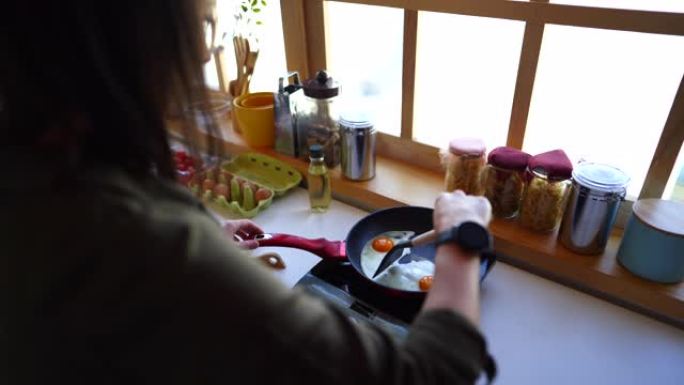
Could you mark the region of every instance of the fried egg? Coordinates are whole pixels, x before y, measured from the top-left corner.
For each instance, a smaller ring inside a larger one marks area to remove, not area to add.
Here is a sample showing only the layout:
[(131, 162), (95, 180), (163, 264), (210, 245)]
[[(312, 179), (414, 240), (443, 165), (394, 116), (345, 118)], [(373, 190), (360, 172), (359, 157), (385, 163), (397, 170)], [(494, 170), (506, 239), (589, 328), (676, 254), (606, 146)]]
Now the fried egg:
[[(429, 287), (424, 281), (421, 288), (420, 280), (426, 281), (425, 277), (431, 277), (434, 273), (434, 263), (425, 259), (419, 259), (404, 263), (400, 263), (401, 257), (396, 262), (376, 278), (374, 280), (379, 283), (386, 286), (401, 290), (414, 291), (427, 291)], [(368, 277), (372, 278), (383, 258), (392, 247), (398, 243), (408, 239), (416, 233), (409, 231), (390, 231), (379, 234), (367, 242), (362, 251), (361, 258), (361, 263), (364, 274)], [(410, 253), (411, 248), (405, 248), (402, 252), (402, 257)], [(417, 258), (414, 254), (413, 258)]]
[(419, 260), (406, 263), (395, 263), (374, 280), (379, 283), (397, 289), (411, 291), (426, 291), (430, 288), (424, 284), (422, 290), (420, 281), (426, 277), (430, 277), (434, 274), (435, 264), (428, 260)]
[(379, 266), (383, 258), (394, 245), (413, 236), (415, 233), (411, 231), (390, 231), (379, 234), (367, 242), (362, 250), (361, 257), (361, 263), (362, 269), (365, 275), (371, 278)]

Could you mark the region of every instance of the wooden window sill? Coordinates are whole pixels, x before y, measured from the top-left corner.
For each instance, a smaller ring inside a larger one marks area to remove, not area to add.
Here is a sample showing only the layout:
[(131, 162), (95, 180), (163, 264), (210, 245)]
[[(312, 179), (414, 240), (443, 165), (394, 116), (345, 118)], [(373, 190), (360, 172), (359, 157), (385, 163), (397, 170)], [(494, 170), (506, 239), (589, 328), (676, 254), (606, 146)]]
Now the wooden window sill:
[[(603, 254), (596, 256), (580, 255), (570, 251), (557, 242), (557, 234), (538, 234), (518, 226), (515, 221), (495, 219), (490, 226), (500, 261), (646, 315), (684, 330), (684, 283), (668, 285), (651, 282), (635, 276), (618, 264), (616, 254), (622, 235), (622, 230), (614, 231)], [(370, 181), (355, 182), (345, 179), (338, 168), (331, 171), (333, 195), (337, 199), (369, 211), (400, 205), (414, 205), (432, 207), (435, 199), (443, 189), (443, 175), (391, 159), (378, 156), (376, 167), (376, 177)], [(254, 149), (249, 147), (240, 136), (227, 126), (222, 131), (223, 137), (221, 141), (226, 151), (231, 154), (255, 151), (274, 157), (293, 166), (306, 175), (308, 163), (276, 152), (272, 149)], [(173, 137), (180, 133), (176, 123), (170, 121), (169, 130)]]

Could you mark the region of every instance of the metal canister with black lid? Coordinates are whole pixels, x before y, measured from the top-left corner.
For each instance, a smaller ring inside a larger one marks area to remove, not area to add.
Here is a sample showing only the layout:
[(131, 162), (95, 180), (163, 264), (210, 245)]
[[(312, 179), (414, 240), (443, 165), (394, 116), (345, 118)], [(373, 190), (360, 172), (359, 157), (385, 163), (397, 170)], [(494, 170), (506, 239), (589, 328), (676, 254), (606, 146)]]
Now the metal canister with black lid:
[(357, 116), (353, 117), (346, 115), (341, 118), (339, 124), (342, 142), (341, 145), (341, 162), (343, 175), (350, 180), (361, 181), (372, 179), (375, 175), (375, 163), (376, 131), (370, 121), (366, 118), (362, 116)]
[(626, 188), (630, 179), (623, 171), (609, 165), (586, 162), (575, 167), (572, 173), (572, 188), (569, 200), (560, 229), (560, 241), (568, 248), (578, 253), (585, 254), (599, 254), (603, 252), (607, 243), (621, 203), (624, 199), (626, 194)]

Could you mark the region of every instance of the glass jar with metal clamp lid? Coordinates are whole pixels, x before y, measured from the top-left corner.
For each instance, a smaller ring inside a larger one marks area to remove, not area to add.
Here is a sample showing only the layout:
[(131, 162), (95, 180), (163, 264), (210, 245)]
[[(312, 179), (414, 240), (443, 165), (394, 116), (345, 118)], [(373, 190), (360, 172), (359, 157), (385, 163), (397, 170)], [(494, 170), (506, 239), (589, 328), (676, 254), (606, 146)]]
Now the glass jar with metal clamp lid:
[(575, 167), (572, 174), (572, 188), (560, 231), (560, 239), (563, 245), (576, 252), (584, 254), (599, 254), (604, 250), (608, 240), (620, 206), (626, 195), (626, 188), (630, 180), (629, 176), (617, 168), (608, 165), (585, 162)]

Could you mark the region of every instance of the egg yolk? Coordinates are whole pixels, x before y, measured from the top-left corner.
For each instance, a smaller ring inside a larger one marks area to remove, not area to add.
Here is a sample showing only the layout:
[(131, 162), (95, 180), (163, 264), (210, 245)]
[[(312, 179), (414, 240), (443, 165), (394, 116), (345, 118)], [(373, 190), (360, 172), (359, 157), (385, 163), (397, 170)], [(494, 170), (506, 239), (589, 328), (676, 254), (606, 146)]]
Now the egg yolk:
[(378, 237), (378, 238), (374, 240), (372, 244), (372, 248), (376, 251), (381, 252), (386, 252), (390, 250), (394, 245), (391, 239), (387, 237)]
[(429, 275), (430, 276), (425, 276), (420, 279), (419, 282), (419, 288), (423, 291), (429, 291), (432, 285), (433, 281), (433, 276)]

